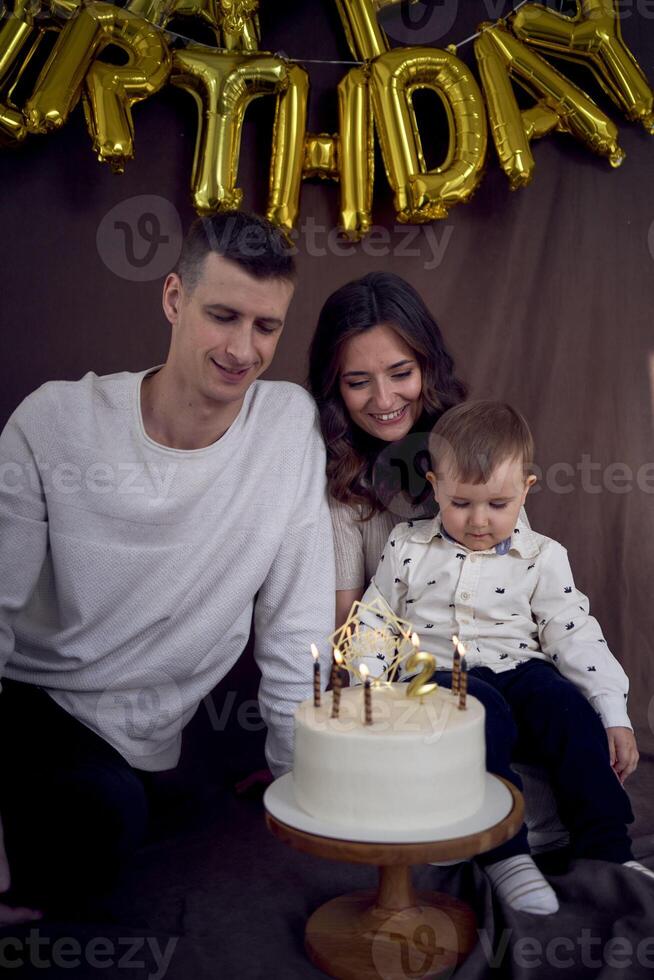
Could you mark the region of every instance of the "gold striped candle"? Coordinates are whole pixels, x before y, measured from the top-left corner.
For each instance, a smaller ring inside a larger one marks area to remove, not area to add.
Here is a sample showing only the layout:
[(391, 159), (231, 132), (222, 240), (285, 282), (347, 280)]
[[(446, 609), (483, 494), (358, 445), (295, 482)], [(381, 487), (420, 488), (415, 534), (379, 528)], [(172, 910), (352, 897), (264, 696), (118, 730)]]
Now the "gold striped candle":
[(339, 650), (335, 650), (331, 676), (332, 698), (332, 706), (331, 717), (337, 719), (339, 717), (342, 682), (341, 671), (342, 655)]
[(365, 725), (373, 725), (372, 708), (371, 679), (369, 675), (369, 671), (366, 665), (362, 664), (360, 668), (361, 675), (364, 679), (364, 719)]
[(461, 645), (457, 635), (452, 636), (452, 642), (454, 646), (453, 664), (452, 673), (451, 689), (454, 694), (458, 694), (459, 692), (461, 671), (461, 652), (460, 647)]
[(459, 698), (458, 708), (462, 710), (466, 708), (466, 704), (468, 680), (468, 675), (466, 667), (465, 659), (462, 660), (460, 675)]

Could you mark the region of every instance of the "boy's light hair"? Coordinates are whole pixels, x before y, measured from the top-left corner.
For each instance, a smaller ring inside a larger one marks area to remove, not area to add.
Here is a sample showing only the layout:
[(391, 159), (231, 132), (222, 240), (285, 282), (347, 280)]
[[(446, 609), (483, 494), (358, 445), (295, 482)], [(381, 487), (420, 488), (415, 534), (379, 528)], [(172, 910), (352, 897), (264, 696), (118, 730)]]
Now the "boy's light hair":
[(464, 483), (478, 484), (487, 482), (494, 469), (507, 459), (517, 459), (522, 461), (525, 479), (530, 475), (533, 462), (534, 446), (532, 434), (524, 417), (508, 404), (489, 400), (464, 402), (450, 409), (439, 418), (429, 437), (429, 447), (432, 471), (439, 477), (448, 469)]

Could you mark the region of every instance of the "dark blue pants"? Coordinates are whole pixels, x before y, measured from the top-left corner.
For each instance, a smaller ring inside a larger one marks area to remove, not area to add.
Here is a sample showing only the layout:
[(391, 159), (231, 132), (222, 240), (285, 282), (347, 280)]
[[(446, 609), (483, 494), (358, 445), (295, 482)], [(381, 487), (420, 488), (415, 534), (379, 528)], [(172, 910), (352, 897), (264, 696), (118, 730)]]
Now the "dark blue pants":
[(148, 816), (147, 781), (151, 774), (134, 770), (110, 745), (56, 704), (48, 694), (38, 688), (4, 679), (0, 696), (0, 807), (12, 880), (11, 890), (0, 901), (40, 908), (59, 914), (75, 913), (89, 895), (100, 895), (111, 886), (125, 858), (144, 840)]
[[(561, 819), (569, 831), (572, 856), (623, 862), (632, 859), (631, 845), (625, 826), (634, 819), (628, 797), (611, 767), (606, 732), (598, 716), (584, 695), (553, 666), (541, 660), (532, 660), (499, 674), (486, 667), (474, 667), (468, 673), (468, 691), (482, 702), (486, 710), (487, 769), (522, 789), (521, 781), (511, 768), (512, 761), (529, 763), (543, 768), (554, 793)], [(479, 858), (481, 864), (486, 864), (529, 851), (525, 826), (513, 839)], [(451, 687), (451, 671), (436, 671), (436, 680), (444, 687)]]

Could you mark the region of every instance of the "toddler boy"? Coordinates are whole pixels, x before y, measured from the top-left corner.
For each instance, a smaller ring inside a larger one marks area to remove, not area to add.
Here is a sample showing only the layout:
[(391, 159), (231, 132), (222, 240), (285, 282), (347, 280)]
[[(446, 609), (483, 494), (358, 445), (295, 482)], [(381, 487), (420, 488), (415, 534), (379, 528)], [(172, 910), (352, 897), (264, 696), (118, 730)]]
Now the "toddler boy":
[[(510, 766), (512, 752), (546, 769), (562, 819), (570, 832), (572, 855), (624, 863), (654, 878), (654, 873), (633, 861), (626, 825), (634, 818), (622, 783), (636, 767), (639, 755), (626, 707), (629, 680), (609, 650), (597, 621), (589, 615), (588, 599), (576, 589), (565, 550), (558, 542), (535, 532), (519, 518), (520, 510), (532, 485), (533, 440), (525, 419), (508, 405), (487, 401), (461, 403), (441, 416), (430, 436), (431, 471), (427, 474), (441, 511), (434, 519), (400, 524), (393, 529), (363, 602), (382, 598), (397, 616), (410, 620), (420, 637), (421, 648), (436, 655), (437, 683), (450, 687), (453, 650), (451, 638), (456, 633), (467, 648), (468, 689), (486, 708), (487, 769), (522, 787)], [(514, 839), (480, 858), (500, 898), (515, 909), (546, 915), (559, 909), (555, 894), (530, 857), (525, 826)]]

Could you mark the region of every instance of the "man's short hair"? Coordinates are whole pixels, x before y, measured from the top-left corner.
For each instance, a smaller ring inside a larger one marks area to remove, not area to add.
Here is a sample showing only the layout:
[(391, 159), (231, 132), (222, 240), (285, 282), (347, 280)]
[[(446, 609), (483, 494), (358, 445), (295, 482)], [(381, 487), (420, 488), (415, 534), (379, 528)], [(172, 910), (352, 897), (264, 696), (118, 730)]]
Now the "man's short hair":
[(487, 400), (464, 402), (450, 409), (441, 416), (431, 431), (429, 443), (432, 470), (438, 476), (448, 469), (463, 482), (475, 484), (487, 482), (494, 469), (508, 458), (522, 461), (525, 478), (530, 475), (533, 462), (534, 446), (532, 434), (524, 417), (509, 404)]
[(293, 245), (284, 231), (263, 217), (244, 211), (232, 211), (198, 218), (191, 225), (183, 242), (177, 272), (185, 286), (192, 291), (199, 280), (204, 259), (210, 253), (215, 253), (235, 263), (254, 278), (294, 281), (296, 271)]

